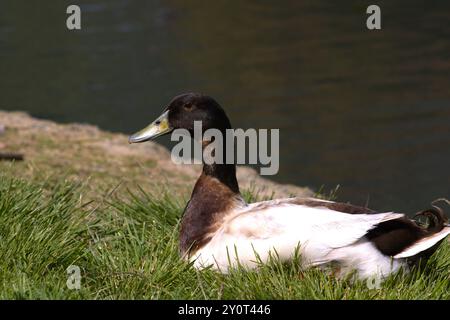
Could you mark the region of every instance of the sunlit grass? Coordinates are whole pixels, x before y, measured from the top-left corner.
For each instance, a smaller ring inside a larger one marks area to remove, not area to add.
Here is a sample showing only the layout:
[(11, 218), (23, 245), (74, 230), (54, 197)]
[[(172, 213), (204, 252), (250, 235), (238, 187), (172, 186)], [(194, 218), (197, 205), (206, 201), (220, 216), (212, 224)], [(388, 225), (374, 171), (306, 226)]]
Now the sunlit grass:
[[(63, 181), (50, 187), (48, 182), (26, 182), (0, 175), (0, 298), (5, 299), (194, 299), (450, 299), (450, 247), (447, 240), (428, 263), (424, 270), (390, 277), (378, 288), (370, 289), (365, 281), (338, 280), (318, 269), (301, 270), (298, 263), (282, 263), (276, 259), (256, 270), (251, 271), (236, 269), (226, 276), (210, 270), (199, 272), (180, 259), (178, 249), (178, 223), (186, 201), (169, 192), (161, 196), (153, 196), (144, 192), (124, 192), (118, 197), (108, 194), (102, 202), (86, 204), (82, 193), (85, 186)], [(66, 284), (68, 277), (66, 270), (71, 264), (81, 268), (81, 290), (70, 290)], [(250, 192), (244, 192), (246, 199), (254, 200), (258, 196)]]

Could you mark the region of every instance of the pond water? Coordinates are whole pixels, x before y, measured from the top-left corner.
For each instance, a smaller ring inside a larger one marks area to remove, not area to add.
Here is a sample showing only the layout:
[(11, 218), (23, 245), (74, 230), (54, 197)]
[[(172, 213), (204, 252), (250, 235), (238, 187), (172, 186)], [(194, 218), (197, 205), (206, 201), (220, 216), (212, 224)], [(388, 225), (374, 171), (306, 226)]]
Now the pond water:
[(340, 184), (339, 200), (368, 205), (376, 209), (415, 212), (428, 206), (431, 200), (450, 195), (450, 1), (377, 1), (382, 11), (382, 30), (370, 31), (365, 28), (367, 1), (284, 1), (282, 5), (274, 1), (183, 1), (179, 0), (153, 1), (76, 1), (82, 9), (82, 31), (68, 31), (65, 24), (68, 1), (46, 1), (2, 0), (0, 15), (0, 109), (27, 111), (35, 116), (63, 122), (87, 122), (108, 130), (129, 133), (141, 128), (156, 117), (171, 98), (180, 92), (199, 91), (211, 95), (223, 105), (235, 128), (280, 128), (280, 170), (273, 180), (329, 190)]

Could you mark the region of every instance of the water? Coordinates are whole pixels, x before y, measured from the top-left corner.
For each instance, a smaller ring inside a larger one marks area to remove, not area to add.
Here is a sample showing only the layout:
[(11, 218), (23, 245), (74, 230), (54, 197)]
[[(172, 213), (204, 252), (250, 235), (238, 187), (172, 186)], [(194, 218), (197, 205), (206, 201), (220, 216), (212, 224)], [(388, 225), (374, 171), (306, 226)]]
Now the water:
[(0, 15), (0, 109), (28, 111), (35, 116), (63, 122), (88, 122), (109, 130), (130, 133), (140, 129), (159, 114), (165, 104), (178, 92), (199, 91), (215, 97), (226, 109), (235, 127), (250, 128), (280, 128), (280, 173), (273, 180), (329, 190), (340, 184), (339, 200), (359, 204), (369, 203), (372, 208), (413, 212), (428, 206), (430, 200), (450, 195), (450, 1), (377, 1), (382, 10), (382, 31), (370, 32), (365, 27), (365, 8), (371, 3), (363, 1), (285, 1), (282, 6), (270, 1), (183, 1), (179, 0), (159, 1), (77, 1), (82, 10), (82, 30), (74, 32), (65, 28), (66, 7), (73, 2), (57, 0), (44, 2), (17, 0), (2, 0)]

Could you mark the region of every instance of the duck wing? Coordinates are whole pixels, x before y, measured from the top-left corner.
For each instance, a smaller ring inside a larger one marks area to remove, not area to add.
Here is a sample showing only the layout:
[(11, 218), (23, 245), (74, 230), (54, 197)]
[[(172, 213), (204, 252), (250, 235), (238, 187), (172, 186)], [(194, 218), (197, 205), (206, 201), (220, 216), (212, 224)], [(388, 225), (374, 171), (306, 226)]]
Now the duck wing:
[(309, 242), (314, 241), (325, 245), (330, 248), (336, 248), (349, 245), (358, 240), (379, 224), (388, 221), (403, 218), (404, 214), (389, 212), (381, 213), (351, 214), (331, 209), (325, 206), (311, 206), (277, 200), (258, 203), (251, 205), (244, 211), (238, 213), (224, 224), (226, 234), (232, 237), (249, 237), (253, 239), (273, 239), (279, 237), (296, 239)]

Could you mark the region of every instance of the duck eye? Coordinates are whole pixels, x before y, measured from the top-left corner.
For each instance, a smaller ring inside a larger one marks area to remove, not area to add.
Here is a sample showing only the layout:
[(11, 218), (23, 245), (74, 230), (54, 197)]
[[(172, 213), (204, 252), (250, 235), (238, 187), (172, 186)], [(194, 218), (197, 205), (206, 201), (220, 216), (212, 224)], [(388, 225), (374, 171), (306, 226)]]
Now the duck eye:
[(184, 107), (186, 110), (192, 110), (193, 106), (192, 104), (185, 104)]

